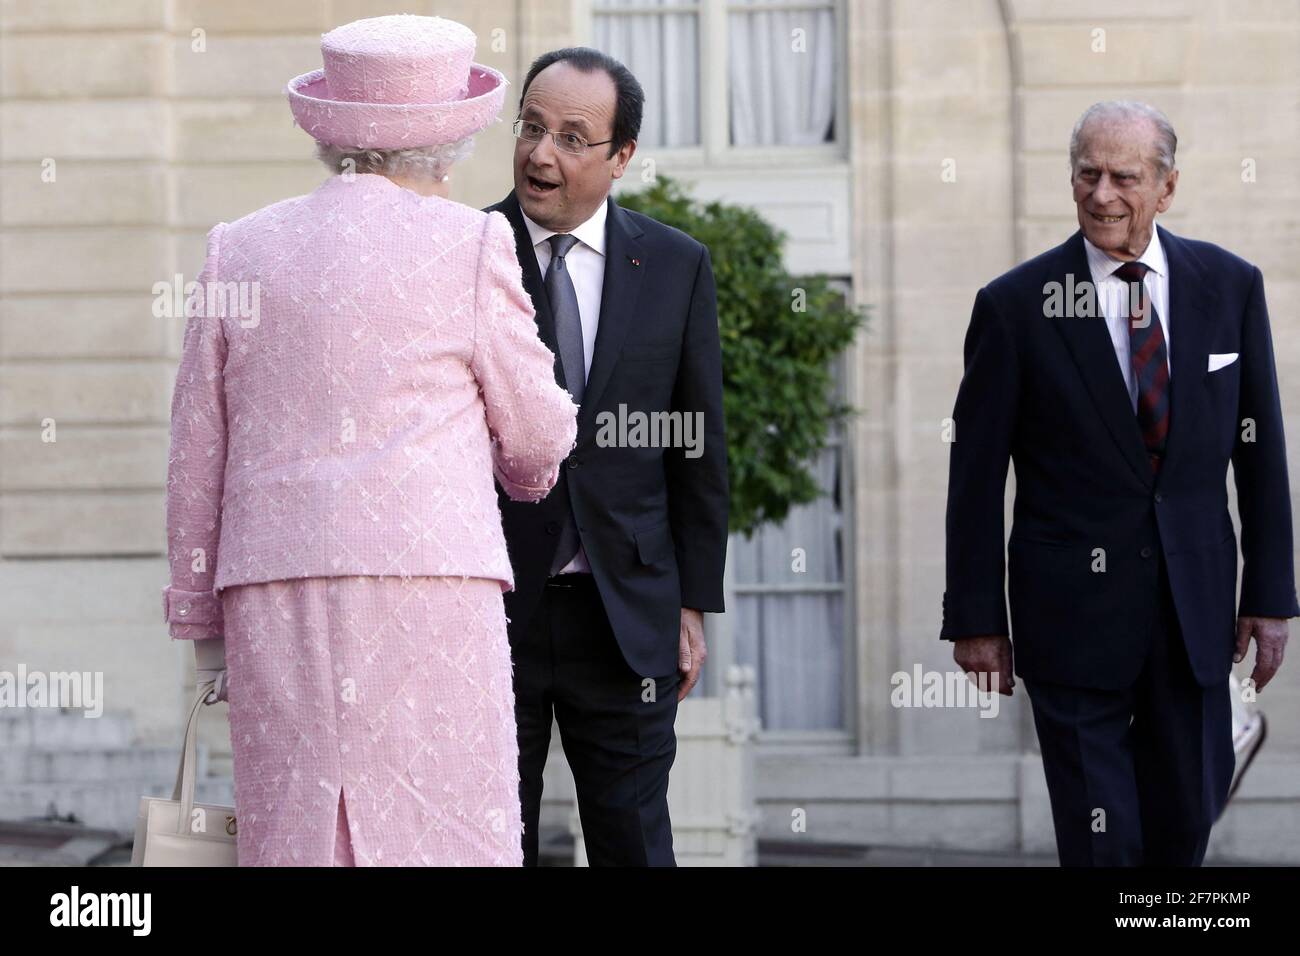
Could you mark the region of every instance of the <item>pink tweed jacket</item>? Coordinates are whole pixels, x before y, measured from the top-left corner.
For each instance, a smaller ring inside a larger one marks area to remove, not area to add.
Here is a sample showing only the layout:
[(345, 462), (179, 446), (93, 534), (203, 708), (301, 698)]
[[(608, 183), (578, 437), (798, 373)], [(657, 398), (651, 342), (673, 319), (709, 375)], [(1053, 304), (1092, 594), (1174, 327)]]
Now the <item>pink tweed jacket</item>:
[(333, 176), (310, 194), (273, 204), (232, 223), (217, 224), (208, 235), (206, 262), (187, 303), (183, 351), (172, 401), (167, 507), (170, 584), (164, 590), (164, 616), (175, 639), (222, 636), (220, 589), (238, 584), (335, 575), (446, 575), (496, 578), (505, 591), (514, 588), (493, 478), (516, 500), (540, 500), (554, 486), (560, 463), (574, 445), (576, 407), (554, 378), (554, 357), (538, 336), (508, 220), (448, 200), (421, 196), (378, 175)]

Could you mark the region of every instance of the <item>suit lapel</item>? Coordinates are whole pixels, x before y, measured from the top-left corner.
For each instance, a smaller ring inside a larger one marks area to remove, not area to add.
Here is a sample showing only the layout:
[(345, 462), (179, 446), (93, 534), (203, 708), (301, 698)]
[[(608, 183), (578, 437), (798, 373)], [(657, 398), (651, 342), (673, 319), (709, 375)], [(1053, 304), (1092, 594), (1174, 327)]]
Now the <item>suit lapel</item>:
[[(1151, 468), (1142, 436), (1106, 322), (1098, 307), (1096, 316), (1067, 315), (1050, 319), (1064, 338), (1102, 420), (1110, 432), (1121, 454), (1145, 484), (1153, 484)], [(1080, 230), (1062, 245), (1048, 280), (1060, 282), (1065, 289), (1078, 288), (1092, 281), (1082, 234)]]
[(556, 338), (554, 321), (530, 235), (514, 190), (496, 206), (508, 219), (514, 231), (516, 242), (516, 254), (521, 268), (524, 288), (532, 300), (535, 312), (535, 320), (541, 340), (555, 357), (554, 365), (557, 382), (567, 388)]
[(607, 200), (605, 267), (597, 335), (583, 402), (579, 417), (579, 430), (592, 423), (596, 409), (619, 356), (623, 342), (636, 314), (643, 278), (648, 265), (638, 239), (643, 234), (628, 214), (617, 205), (611, 196)]
[(1184, 242), (1158, 226), (1169, 269), (1169, 302), (1171, 386), (1170, 430), (1161, 475), (1167, 474), (1170, 467), (1176, 465), (1188, 434), (1199, 425), (1193, 418), (1198, 404), (1195, 400), (1204, 386), (1208, 365), (1208, 345), (1217, 296), (1209, 275)]

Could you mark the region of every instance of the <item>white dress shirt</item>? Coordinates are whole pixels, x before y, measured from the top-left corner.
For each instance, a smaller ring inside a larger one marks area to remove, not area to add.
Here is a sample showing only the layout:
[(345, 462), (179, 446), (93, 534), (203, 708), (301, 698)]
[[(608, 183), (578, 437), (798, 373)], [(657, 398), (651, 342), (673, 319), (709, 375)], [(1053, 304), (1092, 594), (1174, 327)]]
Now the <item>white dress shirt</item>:
[[(569, 232), (577, 239), (564, 258), (576, 294), (582, 330), (584, 359), (584, 383), (589, 374), (596, 340), (603, 290), (605, 263), (607, 201), (603, 201), (591, 217)], [(555, 232), (533, 221), (521, 209), (543, 281), (553, 255), (549, 239)], [(582, 544), (574, 557), (559, 573), (591, 572)]]
[[(1137, 409), (1137, 385), (1131, 362), (1127, 283), (1112, 274), (1124, 263), (1095, 246), (1085, 236), (1084, 241), (1092, 280), (1097, 293), (1099, 307), (1105, 317), (1113, 345), (1135, 414)], [(1158, 238), (1158, 231), (1153, 227), (1151, 240), (1138, 260), (1150, 268), (1142, 282), (1161, 323), (1166, 346), (1166, 364), (1168, 368), (1170, 351), (1169, 282), (1167, 259)]]

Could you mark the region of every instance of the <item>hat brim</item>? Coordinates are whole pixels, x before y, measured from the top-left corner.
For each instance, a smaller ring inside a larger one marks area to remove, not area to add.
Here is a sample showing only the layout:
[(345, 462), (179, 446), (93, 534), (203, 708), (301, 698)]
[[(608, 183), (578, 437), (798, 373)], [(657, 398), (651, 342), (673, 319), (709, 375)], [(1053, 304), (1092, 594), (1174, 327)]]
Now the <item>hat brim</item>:
[(365, 103), (332, 99), (322, 69), (293, 78), (285, 88), (296, 124), (317, 140), (339, 146), (362, 149), (395, 149), (437, 145), (454, 142), (480, 131), (498, 120), (508, 82), (500, 71), (475, 63), (470, 66), (466, 95), (461, 99), (437, 104)]

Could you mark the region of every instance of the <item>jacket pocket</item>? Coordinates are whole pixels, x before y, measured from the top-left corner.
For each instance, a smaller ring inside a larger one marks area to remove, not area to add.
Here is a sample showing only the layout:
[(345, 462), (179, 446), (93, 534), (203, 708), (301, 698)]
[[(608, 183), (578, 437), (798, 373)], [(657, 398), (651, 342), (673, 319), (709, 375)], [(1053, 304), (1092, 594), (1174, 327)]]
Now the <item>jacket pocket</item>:
[(1069, 542), (1032, 532), (1026, 533), (1013, 530), (1008, 542), (1008, 546), (1017, 545), (1027, 545), (1033, 547), (1039, 547), (1058, 550), (1079, 550), (1079, 544)]
[(669, 525), (665, 522), (647, 529), (633, 531), (639, 558), (642, 563), (648, 565), (664, 559), (673, 552), (673, 542)]

